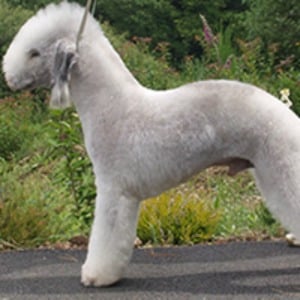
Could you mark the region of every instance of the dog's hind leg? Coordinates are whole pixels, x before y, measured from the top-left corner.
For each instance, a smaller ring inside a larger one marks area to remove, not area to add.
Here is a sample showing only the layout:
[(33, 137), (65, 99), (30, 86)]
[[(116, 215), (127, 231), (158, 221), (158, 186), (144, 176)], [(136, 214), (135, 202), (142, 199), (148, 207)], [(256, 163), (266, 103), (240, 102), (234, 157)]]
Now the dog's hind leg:
[(128, 264), (131, 257), (135, 236), (136, 238), (136, 226), (139, 206), (139, 202), (135, 199), (131, 199), (114, 192), (105, 192), (101, 189), (101, 194), (97, 197), (94, 222), (90, 239), (87, 258), (82, 268), (82, 283), (87, 286), (105, 286), (110, 285), (118, 281), (123, 274), (125, 268)]
[(257, 163), (255, 167), (255, 175), (258, 186), (262, 193), (270, 210), (281, 222), (284, 227), (292, 232), (299, 241), (300, 239), (300, 156), (299, 152), (289, 153), (290, 151), (285, 151), (288, 153), (283, 153), (279, 158), (272, 157), (272, 153), (263, 160)]
[(294, 234), (290, 233), (287, 233), (285, 237), (287, 242), (289, 246), (295, 246), (299, 247), (300, 245), (300, 240), (297, 240)]

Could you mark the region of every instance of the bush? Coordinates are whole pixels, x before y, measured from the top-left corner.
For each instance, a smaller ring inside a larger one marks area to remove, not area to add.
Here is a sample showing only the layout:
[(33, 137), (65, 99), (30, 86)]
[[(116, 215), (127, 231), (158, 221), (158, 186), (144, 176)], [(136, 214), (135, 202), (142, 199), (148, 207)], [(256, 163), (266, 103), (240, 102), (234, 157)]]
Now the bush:
[(276, 55), (278, 64), (280, 60), (286, 60), (288, 57), (294, 65), (300, 66), (300, 40), (299, 36), (300, 28), (299, 18), (300, 14), (300, 6), (298, 0), (289, 0), (291, 1), (279, 0), (275, 1), (269, 0), (263, 0), (259, 1), (255, 0), (247, 0), (244, 2), (248, 4), (250, 9), (244, 13), (244, 21), (242, 22), (246, 35), (244, 38), (252, 39), (260, 37), (264, 43), (265, 55), (268, 56), (268, 46), (275, 45), (278, 47)]
[(63, 186), (55, 186), (48, 176), (51, 172), (51, 166), (45, 166), (40, 164), (38, 155), (24, 162), (20, 162), (14, 166), (4, 161), (0, 161), (0, 174), (1, 178), (0, 187), (0, 247), (28, 247), (37, 246), (49, 242), (54, 242), (58, 240), (66, 240), (78, 232), (78, 228), (76, 220), (71, 214), (72, 208), (72, 203), (68, 195)]
[(137, 232), (138, 237), (143, 243), (160, 244), (171, 244), (175, 245), (188, 244), (194, 244), (212, 239), (214, 235), (220, 216), (220, 212), (213, 207), (208, 201), (206, 202), (195, 193), (183, 193), (175, 189), (165, 193), (153, 199), (142, 202)]
[[(5, 246), (22, 247), (35, 246), (49, 240), (51, 235), (51, 231), (47, 224), (49, 218), (49, 214), (39, 199), (39, 203), (33, 198), (30, 204), (27, 197), (26, 198), (27, 203), (20, 205), (19, 201), (24, 201), (24, 199), (0, 199), (0, 249), (2, 244), (7, 245)], [(36, 190), (36, 185), (31, 189)]]
[(211, 21), (213, 21), (214, 28), (219, 27), (226, 18), (227, 11), (223, 12), (226, 5), (225, 0), (203, 1), (194, 1), (186, 0), (178, 2), (174, 1), (139, 0), (121, 1), (98, 0), (99, 14), (101, 18), (108, 21), (120, 32), (124, 32), (124, 27), (130, 38), (134, 37), (151, 38), (151, 48), (155, 49), (157, 45), (163, 42), (168, 44), (171, 54), (170, 58), (173, 64), (178, 66), (184, 57), (188, 55), (192, 55), (199, 58), (202, 54), (202, 50), (196, 38), (201, 30), (201, 22), (199, 16), (200, 13), (206, 16)]

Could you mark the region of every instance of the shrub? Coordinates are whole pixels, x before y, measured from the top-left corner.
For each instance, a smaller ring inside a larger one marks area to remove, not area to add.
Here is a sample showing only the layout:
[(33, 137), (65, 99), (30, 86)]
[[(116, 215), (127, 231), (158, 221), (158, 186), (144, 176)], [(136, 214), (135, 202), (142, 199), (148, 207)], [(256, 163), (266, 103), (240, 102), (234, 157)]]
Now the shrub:
[(191, 0), (175, 1), (138, 0), (122, 1), (98, 0), (99, 13), (101, 18), (110, 22), (119, 32), (123, 32), (125, 28), (130, 38), (137, 36), (145, 38), (146, 37), (151, 38), (151, 49), (153, 49), (162, 42), (168, 42), (171, 54), (172, 52), (171, 60), (174, 65), (178, 66), (184, 57), (188, 55), (192, 55), (199, 58), (202, 54), (202, 50), (195, 36), (199, 34), (200, 22), (199, 13), (203, 14), (211, 21), (213, 21), (214, 28), (218, 27), (226, 19), (227, 11), (223, 11), (227, 6), (226, 1), (222, 0), (205, 1), (189, 1)]
[(78, 228), (76, 221), (70, 213), (72, 205), (63, 186), (57, 187), (49, 179), (48, 175), (51, 171), (51, 167), (38, 164), (39, 158), (35, 157), (25, 163), (20, 163), (14, 167), (4, 161), (0, 161), (0, 174), (1, 178), (0, 187), (0, 246), (19, 247), (28, 247), (37, 246), (49, 241), (54, 242), (58, 240), (66, 240), (76, 233)]
[[(49, 214), (42, 204), (34, 199), (29, 203), (20, 205), (19, 201), (24, 201), (20, 199), (18, 201), (14, 199), (0, 199), (0, 249), (2, 244), (25, 247), (38, 245), (42, 242), (50, 239), (51, 233), (47, 225)], [(32, 189), (36, 190), (36, 185), (35, 187)]]
[(300, 41), (299, 37), (300, 27), (299, 19), (300, 13), (300, 6), (298, 0), (289, 0), (291, 1), (279, 0), (275, 1), (269, 0), (262, 0), (260, 1), (252, 0), (243, 1), (248, 4), (250, 9), (245, 12), (243, 24), (247, 35), (245, 38), (252, 39), (260, 37), (264, 43), (265, 55), (268, 56), (268, 46), (277, 44), (278, 50), (276, 54), (277, 59), (285, 60), (289, 57), (293, 57), (292, 62), (299, 67), (300, 65)]
[(171, 244), (175, 245), (188, 244), (194, 244), (205, 241), (211, 240), (215, 232), (216, 227), (220, 217), (220, 212), (207, 202), (202, 199), (195, 193), (187, 194), (175, 189), (165, 193), (153, 199), (142, 202), (138, 226), (137, 234), (143, 243), (164, 244)]

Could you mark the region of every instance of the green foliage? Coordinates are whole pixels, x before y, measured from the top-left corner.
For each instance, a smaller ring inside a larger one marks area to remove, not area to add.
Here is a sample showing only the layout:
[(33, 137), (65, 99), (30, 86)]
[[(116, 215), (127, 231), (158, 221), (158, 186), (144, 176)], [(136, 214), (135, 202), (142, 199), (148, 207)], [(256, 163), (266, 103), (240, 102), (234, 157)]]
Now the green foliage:
[(299, 87), (300, 81), (300, 74), (298, 70), (292, 68), (289, 71), (285, 72), (280, 72), (278, 76), (278, 80), (274, 83), (274, 88), (278, 91), (282, 90), (283, 88), (287, 88), (289, 89), (291, 94), (290, 98), (293, 104), (291, 108), (292, 109), (300, 116), (300, 91)]
[[(0, 105), (0, 160), (0, 240), (17, 245), (39, 245), (48, 240), (52, 241), (69, 239), (72, 235), (87, 233), (92, 217), (95, 194), (94, 179), (90, 162), (84, 149), (81, 128), (77, 114), (72, 110), (48, 112), (45, 103), (48, 96), (45, 91), (39, 91), (33, 95), (27, 93), (1, 100)], [(189, 30), (184, 29), (188, 22), (177, 23), (173, 28), (167, 28), (166, 36), (169, 37), (171, 29), (182, 28), (174, 36), (174, 43), (167, 40), (157, 41), (154, 50), (153, 39), (135, 37), (132, 41), (126, 40), (126, 34), (116, 35), (111, 26), (104, 24), (103, 29), (134, 75), (146, 86), (157, 89), (167, 89), (192, 81), (209, 78), (222, 78), (237, 79), (255, 84), (278, 96), (281, 89), (289, 88), (294, 109), (299, 115), (300, 109), (299, 71), (296, 66), (285, 64), (277, 65), (276, 58), (279, 48), (270, 45), (267, 56), (263, 55), (265, 50), (264, 41), (259, 38), (248, 41), (234, 39), (235, 33), (232, 27), (218, 26), (223, 29), (216, 32), (216, 22), (209, 13), (201, 12), (207, 19), (213, 33), (216, 38), (214, 44), (208, 44), (203, 35), (201, 21), (198, 10), (195, 14), (194, 41), (201, 49), (201, 57), (197, 58), (189, 54), (190, 41), (182, 41)], [(217, 170), (209, 170), (180, 187), (142, 204), (138, 233), (143, 242), (189, 244), (224, 237), (275, 235), (282, 233), (280, 228), (263, 205), (252, 180), (248, 175), (240, 175), (234, 181)], [(148, 1), (120, 1), (117, 13), (126, 13), (119, 7), (131, 7), (136, 2), (142, 7), (151, 7), (159, 14), (172, 14), (162, 10), (163, 5), (176, 7), (180, 12), (179, 4)], [(173, 47), (178, 49), (180, 42), (183, 46), (184, 59), (181, 63), (177, 62), (178, 70), (171, 66), (169, 62), (178, 59), (173, 54)], [(155, 15), (149, 12), (147, 18), (135, 22), (150, 22), (149, 17), (155, 23)], [(194, 1), (184, 1), (182, 5), (190, 6), (189, 11), (193, 10)], [(13, 8), (3, 5), (0, 9), (9, 12)], [(138, 18), (143, 19), (143, 15), (137, 11)], [(133, 14), (129, 12), (127, 21), (131, 19)], [(146, 38), (151, 33), (149, 26)], [(35, 1), (37, 6), (43, 1)], [(117, 3), (110, 3), (111, 8)], [(26, 0), (18, 3), (24, 5)], [(8, 42), (10, 34), (4, 44)]]
[[(287, 58), (291, 58), (286, 62), (290, 65), (292, 63), (300, 65), (300, 37), (299, 39), (300, 25), (299, 21), (300, 15), (300, 6), (298, 0), (292, 0), (288, 1), (280, 0), (275, 1), (269, 0), (263, 0), (259, 1), (253, 0), (244, 0), (244, 2), (248, 4), (250, 9), (244, 13), (244, 21), (241, 23), (244, 25), (246, 36), (243, 38), (253, 39), (257, 37), (260, 37), (264, 43), (266, 50), (266, 46), (277, 45), (278, 49), (276, 55), (278, 59), (286, 60)], [(268, 55), (267, 51), (265, 51), (265, 55)]]
[(62, 158), (61, 162), (54, 173), (54, 181), (56, 184), (65, 186), (70, 191), (74, 204), (74, 214), (83, 225), (83, 227), (90, 226), (93, 215), (94, 202), (96, 194), (91, 163), (86, 153), (84, 146), (80, 121), (77, 114), (71, 109), (63, 111), (51, 111), (50, 118), (47, 129), (51, 132), (51, 136), (49, 140), (51, 156), (57, 158)]
[(209, 205), (209, 201), (206, 202), (195, 193), (191, 194), (181, 192), (177, 190), (164, 193), (156, 198), (145, 201), (142, 204), (138, 225), (137, 234), (143, 243), (160, 244), (174, 244), (178, 245), (185, 244), (194, 244), (205, 241), (211, 240), (215, 232), (221, 214), (211, 205)]
[[(208, 176), (206, 180), (207, 187), (206, 187), (210, 194), (209, 197), (214, 199), (216, 207), (222, 209), (222, 214), (215, 232), (215, 237), (252, 238), (257, 239), (272, 236), (277, 236), (282, 234), (282, 229), (279, 224), (271, 215), (265, 206), (252, 178), (249, 173), (245, 172), (233, 178), (232, 177), (224, 176), (224, 173), (216, 170), (215, 168), (213, 176)], [(209, 169), (207, 172), (211, 172)]]
[(145, 86), (157, 89), (164, 89), (177, 86), (180, 84), (181, 80), (178, 72), (167, 63), (167, 58), (169, 54), (167, 47), (166, 49), (162, 43), (160, 46), (160, 52), (161, 54), (159, 59), (157, 59), (153, 56), (149, 46), (149, 41), (146, 39), (136, 39), (134, 43), (125, 39), (125, 35), (117, 35), (114, 29), (105, 22), (102, 26), (105, 33), (118, 52), (124, 60), (127, 66), (138, 80)]
[(32, 15), (31, 11), (23, 9), (19, 7), (15, 7), (9, 4), (4, 0), (0, 0), (0, 16), (1, 20), (0, 31), (0, 36), (1, 54), (3, 55), (8, 45), (8, 44), (19, 29), (22, 24)]
[[(58, 3), (62, 1), (60, 0), (29, 0), (31, 1), (25, 0), (9, 0), (10, 5), (13, 6), (17, 6), (22, 7), (26, 9), (32, 10), (36, 10), (41, 8), (50, 3)], [(83, 2), (85, 1), (80, 1)]]
[(139, 0), (121, 1), (98, 0), (99, 13), (101, 13), (101, 18), (108, 21), (122, 33), (125, 28), (130, 37), (147, 37), (151, 39), (151, 45), (154, 50), (157, 45), (163, 42), (168, 44), (171, 55), (172, 62), (176, 65), (187, 55), (192, 55), (199, 58), (203, 52), (198, 42), (197, 37), (201, 30), (201, 22), (199, 16), (200, 13), (208, 17), (209, 21), (218, 20), (217, 22), (213, 22), (216, 28), (221, 25), (222, 21), (221, 17), (227, 14), (224, 10), (226, 4), (224, 0), (204, 1), (195, 1), (187, 0), (178, 2), (174, 1)]
[(251, 83), (266, 90), (280, 99), (280, 91), (283, 89), (289, 89), (291, 94), (291, 100), (293, 104), (291, 108), (300, 116), (300, 92), (298, 87), (300, 82), (299, 71), (297, 67), (286, 62), (276, 64), (276, 56), (278, 52), (277, 46), (271, 45), (268, 48), (268, 55), (264, 56), (264, 43), (260, 37), (250, 41), (246, 41), (239, 39), (236, 42), (236, 46), (233, 45), (233, 34), (229, 26), (223, 33), (223, 31), (213, 36), (213, 41), (210, 42), (205, 39), (204, 33), (200, 36), (199, 40), (203, 47), (204, 51), (204, 56), (201, 61), (193, 59), (187, 59), (182, 68), (183, 69), (182, 76), (187, 72), (184, 77), (188, 77), (193, 74), (192, 79), (197, 80), (205, 78), (224, 78), (238, 80), (245, 82)]
[[(20, 97), (17, 101), (10, 98), (3, 100), (0, 106), (0, 141), (1, 139), (0, 148), (0, 158), (8, 160), (18, 155), (18, 153), (28, 145), (29, 141), (29, 131), (27, 127), (28, 123), (32, 121), (30, 120), (31, 108), (31, 103)], [(21, 101), (26, 101), (26, 105), (21, 105)]]
[(1, 142), (0, 147), (0, 158), (6, 159), (10, 159), (15, 152), (20, 150), (22, 146), (23, 142), (23, 133), (19, 129), (19, 128), (14, 126), (16, 125), (12, 122), (7, 122), (7, 116), (0, 115), (0, 120), (0, 138)]
[[(29, 187), (21, 183), (23, 182), (11, 182), (5, 186), (1, 183), (0, 212), (0, 245), (2, 240), (10, 244), (26, 246), (32, 246), (40, 244), (40, 242), (48, 239), (51, 233), (47, 223), (49, 215), (46, 208), (41, 200), (41, 195), (36, 196), (41, 186), (35, 185), (38, 181), (34, 179), (34, 185), (29, 184)], [(14, 191), (13, 196), (8, 192), (5, 191)]]
[[(9, 162), (0, 157), (0, 174), (1, 178), (0, 189), (0, 247), (28, 247), (40, 245), (49, 242), (64, 241), (78, 234), (87, 233), (86, 214), (77, 201), (77, 189), (75, 194), (72, 193), (72, 188), (81, 185), (84, 193), (90, 192), (83, 177), (76, 177), (79, 166), (67, 166), (73, 162), (75, 156), (71, 151), (73, 146), (75, 147), (75, 141), (80, 140), (80, 127), (77, 128), (78, 121), (73, 121), (74, 129), (65, 130), (67, 117), (70, 112), (64, 112), (64, 119), (59, 115), (49, 115), (45, 109), (44, 104), (32, 101), (38, 97), (25, 93), (16, 100), (7, 99), (1, 103), (0, 108), (3, 124), (9, 124), (16, 134), (10, 137), (12, 141), (9, 156)], [(6, 131), (5, 126), (0, 126), (0, 135), (4, 136)], [(57, 125), (53, 126), (53, 120), (57, 121)], [(84, 152), (83, 159), (88, 160)], [(92, 173), (88, 178), (93, 180)], [(68, 141), (63, 145), (63, 139)], [(0, 149), (4, 146), (1, 142)], [(88, 208), (90, 213), (93, 208)], [(86, 202), (85, 211), (88, 206)]]
[[(36, 156), (13, 165), (2, 160), (0, 162), (0, 174), (1, 178), (0, 187), (0, 247), (28, 247), (37, 246), (49, 242), (54, 242), (60, 240), (66, 240), (78, 232), (78, 226), (76, 220), (70, 213), (72, 204), (63, 187), (54, 186), (48, 176), (51, 171), (51, 167), (40, 163), (40, 157)], [(43, 159), (44, 164), (46, 159)]]
[(212, 241), (225, 238), (226, 239), (260, 239), (272, 236), (281, 236), (284, 232), (281, 226), (272, 216), (263, 203), (260, 195), (250, 174), (246, 172), (242, 173), (234, 178), (227, 176), (224, 168), (210, 168), (184, 184), (157, 197), (146, 201), (142, 203), (141, 208), (137, 232), (138, 236), (143, 243), (162, 244), (192, 244), (207, 241)]
[(202, 31), (199, 14), (204, 15), (214, 31), (231, 32), (232, 41), (239, 39), (250, 41), (260, 37), (263, 43), (262, 55), (267, 58), (269, 54), (269, 46), (277, 47), (275, 57), (278, 64), (280, 60), (289, 67), (293, 63), (299, 66), (300, 49), (299, 34), (299, 26), (300, 7), (298, 0), (286, 1), (281, 0), (275, 2), (271, 0), (258, 1), (254, 0), (234, 1), (226, 0), (204, 1), (185, 0), (181, 1), (150, 1), (140, 0), (120, 1), (98, 0), (96, 15), (109, 22), (120, 32), (126, 31), (130, 38), (136, 37), (151, 38), (150, 48), (155, 50), (157, 45), (162, 42), (167, 43), (171, 54), (170, 61), (177, 67), (186, 56), (192, 56), (196, 58), (201, 58), (204, 50), (198, 38)]
[[(23, 9), (19, 7), (15, 7), (11, 6), (8, 2), (4, 0), (0, 0), (0, 21), (1, 19), (0, 26), (0, 57), (3, 56), (13, 37), (19, 29), (22, 24), (32, 15), (31, 11)], [(0, 98), (1, 98), (9, 94), (9, 91), (4, 81), (4, 78), (2, 72), (0, 72)]]

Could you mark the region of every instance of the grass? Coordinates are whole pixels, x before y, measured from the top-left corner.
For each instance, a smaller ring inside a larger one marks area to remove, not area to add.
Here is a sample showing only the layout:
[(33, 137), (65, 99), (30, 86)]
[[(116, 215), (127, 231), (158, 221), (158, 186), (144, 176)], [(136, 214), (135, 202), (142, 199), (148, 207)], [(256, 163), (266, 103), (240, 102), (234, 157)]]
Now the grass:
[(0, 247), (6, 245), (10, 245), (10, 247), (35, 247), (49, 242), (54, 243), (58, 241), (65, 241), (83, 232), (82, 225), (76, 218), (74, 214), (75, 205), (67, 187), (56, 184), (51, 178), (57, 167), (61, 162), (57, 160), (46, 163), (46, 159), (37, 155), (24, 161), (20, 161), (12, 166), (12, 162), (8, 162), (1, 160), (0, 166), (0, 174), (1, 178), (0, 189)]
[(256, 186), (251, 174), (248, 172), (244, 172), (233, 178), (226, 175), (223, 172), (219, 173), (217, 168), (212, 178), (209, 174), (207, 178), (210, 187), (211, 193), (210, 197), (216, 201), (216, 207), (222, 211), (222, 216), (218, 225), (215, 235), (216, 238), (224, 237), (225, 238), (250, 238), (259, 239), (267, 237), (281, 236), (283, 234), (283, 230), (280, 225), (271, 215), (265, 206), (262, 198)]

